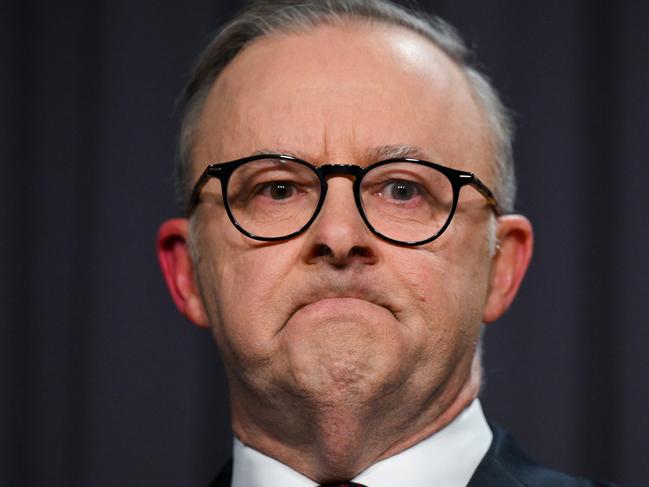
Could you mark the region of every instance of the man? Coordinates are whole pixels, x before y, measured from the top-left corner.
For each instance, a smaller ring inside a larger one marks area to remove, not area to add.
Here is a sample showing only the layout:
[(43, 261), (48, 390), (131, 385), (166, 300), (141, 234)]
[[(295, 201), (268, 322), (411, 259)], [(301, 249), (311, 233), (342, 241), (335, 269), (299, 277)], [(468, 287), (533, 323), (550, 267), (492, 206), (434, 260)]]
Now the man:
[(596, 485), (538, 467), (520, 453), (505, 432), (488, 426), (477, 399), (481, 378), (480, 345), (483, 324), (497, 320), (512, 303), (532, 253), (532, 230), (527, 218), (512, 213), (514, 187), (509, 118), (486, 79), (466, 63), (466, 50), (451, 29), (438, 19), (430, 21), (381, 0), (257, 2), (225, 27), (202, 54), (185, 94), (180, 144), (179, 187), (187, 218), (169, 220), (160, 227), (157, 249), (166, 280), (178, 309), (195, 324), (212, 329), (223, 360), (230, 388), (232, 425), (235, 438), (233, 465), (222, 471), (213, 486), (306, 486), (355, 483), (371, 486), (421, 486)]

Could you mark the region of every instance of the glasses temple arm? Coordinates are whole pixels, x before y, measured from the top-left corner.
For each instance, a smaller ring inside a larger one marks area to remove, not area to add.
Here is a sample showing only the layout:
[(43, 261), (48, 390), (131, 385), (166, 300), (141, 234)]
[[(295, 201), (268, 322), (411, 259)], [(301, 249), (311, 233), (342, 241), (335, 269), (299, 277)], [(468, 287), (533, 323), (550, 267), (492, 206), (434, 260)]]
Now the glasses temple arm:
[(195, 208), (199, 204), (200, 194), (202, 189), (211, 177), (209, 173), (209, 168), (206, 168), (201, 175), (195, 185), (190, 196), (188, 204), (186, 209), (186, 213), (187, 217), (191, 216)]
[(486, 198), (488, 204), (492, 207), (494, 212), (496, 216), (500, 216), (503, 214), (502, 210), (493, 193), (482, 181), (473, 174), (471, 174), (471, 179), (469, 184), (473, 187)]

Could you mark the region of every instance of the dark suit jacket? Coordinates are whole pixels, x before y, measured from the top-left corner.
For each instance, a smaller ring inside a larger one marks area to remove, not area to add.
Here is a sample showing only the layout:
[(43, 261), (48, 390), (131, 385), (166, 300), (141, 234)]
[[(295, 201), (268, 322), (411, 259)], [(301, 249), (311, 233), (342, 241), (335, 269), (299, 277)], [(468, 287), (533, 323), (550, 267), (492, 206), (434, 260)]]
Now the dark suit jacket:
[[(487, 453), (477, 468), (467, 487), (613, 487), (613, 485), (605, 482), (598, 482), (578, 477), (573, 477), (538, 465), (521, 451), (509, 434), (497, 427), (491, 426), (494, 434), (492, 443)], [(210, 487), (230, 487), (232, 472), (232, 461), (226, 464)]]

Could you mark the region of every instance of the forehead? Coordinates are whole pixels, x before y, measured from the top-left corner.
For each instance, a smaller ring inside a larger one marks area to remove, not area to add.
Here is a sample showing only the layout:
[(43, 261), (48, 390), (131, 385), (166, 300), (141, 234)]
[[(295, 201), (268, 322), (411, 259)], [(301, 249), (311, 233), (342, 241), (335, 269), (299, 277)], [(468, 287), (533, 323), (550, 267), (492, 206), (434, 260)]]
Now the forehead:
[(224, 71), (211, 88), (201, 116), (194, 160), (200, 169), (207, 163), (242, 157), (261, 150), (276, 150), (295, 153), (316, 163), (331, 162), (373, 162), (362, 160), (377, 147), (406, 145), (418, 148), (421, 156), (458, 168), (484, 173), (489, 148), (484, 118), (460, 69), (433, 44), (416, 33), (398, 27), (350, 22), (344, 25), (316, 27), (305, 32), (260, 38), (243, 50)]

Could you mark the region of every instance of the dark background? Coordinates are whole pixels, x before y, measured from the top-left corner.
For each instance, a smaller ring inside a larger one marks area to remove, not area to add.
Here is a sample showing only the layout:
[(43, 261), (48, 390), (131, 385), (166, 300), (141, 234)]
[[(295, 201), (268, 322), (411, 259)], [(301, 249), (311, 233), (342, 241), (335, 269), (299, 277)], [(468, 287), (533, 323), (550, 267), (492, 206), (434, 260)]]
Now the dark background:
[[(209, 333), (187, 324), (177, 313), (165, 288), (153, 253), (157, 224), (175, 213), (171, 177), (176, 125), (174, 104), (192, 60), (237, 3), (201, 0), (169, 1), (5, 1), (0, 6), (0, 152), (2, 163), (0, 178), (0, 409), (0, 484), (10, 486), (204, 486), (230, 452), (230, 438), (224, 377)], [(633, 1), (448, 1), (421, 2), (457, 26), (476, 50), (480, 61), (517, 115), (519, 128), (516, 147), (520, 185), (518, 208), (536, 224), (536, 255), (519, 297), (506, 317), (488, 329), (486, 355), (487, 385), (483, 400), (488, 417), (509, 429), (535, 458), (556, 468), (634, 486), (646, 485), (649, 477), (648, 360), (649, 243), (647, 129), (649, 73), (649, 2)]]

